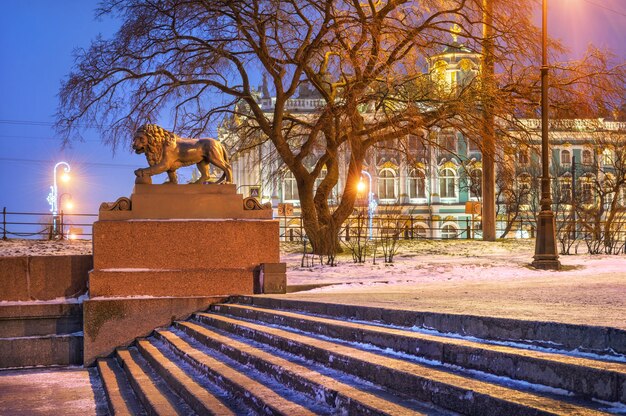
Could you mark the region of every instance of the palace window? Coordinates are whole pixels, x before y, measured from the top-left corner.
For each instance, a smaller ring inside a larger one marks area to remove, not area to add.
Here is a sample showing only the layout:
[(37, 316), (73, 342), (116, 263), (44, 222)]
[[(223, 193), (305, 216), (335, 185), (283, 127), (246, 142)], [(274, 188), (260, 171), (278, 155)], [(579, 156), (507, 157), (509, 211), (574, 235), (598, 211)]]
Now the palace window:
[(458, 75), (459, 79), (459, 84), (461, 87), (465, 87), (469, 86), (472, 81), (476, 76), (476, 71), (474, 70), (472, 62), (468, 59), (462, 59), (459, 63), (460, 70)]
[(467, 138), (467, 147), (468, 153), (480, 153), (480, 149), (481, 151), (479, 144), (473, 139)]
[(591, 150), (585, 149), (582, 152), (582, 164), (585, 165), (590, 165), (593, 163), (593, 159)]
[(413, 169), (409, 172), (408, 183), (408, 194), (410, 199), (421, 198), (426, 198), (425, 187), (425, 176), (424, 172), (418, 169)]
[(454, 225), (450, 224), (447, 224), (442, 227), (441, 234), (442, 239), (452, 239), (457, 238), (458, 234), (457, 229)]
[(585, 204), (589, 204), (593, 203), (594, 197), (594, 192), (593, 187), (594, 185), (592, 176), (585, 176), (581, 178), (581, 186), (582, 190), (581, 197), (581, 202)]
[(423, 136), (409, 135), (408, 138), (408, 147), (407, 152), (409, 156), (409, 160), (413, 159), (417, 161), (427, 160), (429, 157), (427, 148)]
[(469, 181), (470, 197), (479, 199), (482, 195), (482, 169), (473, 169), (470, 173), (469, 177)]
[(614, 153), (611, 149), (607, 148), (602, 153), (602, 162), (604, 166), (612, 166), (615, 158)]
[(571, 178), (567, 177), (563, 177), (559, 179), (559, 193), (557, 202), (567, 203), (571, 202), (572, 190), (572, 185)]
[(292, 172), (287, 172), (283, 179), (283, 200), (287, 201), (288, 200), (299, 200), (298, 191), (296, 180)]
[(378, 195), (379, 199), (396, 199), (396, 177), (395, 173), (392, 169), (386, 168), (380, 171), (378, 179)]
[(518, 151), (518, 162), (520, 166), (528, 166), (530, 161), (529, 160), (529, 153), (527, 149), (523, 149)]
[(427, 230), (424, 226), (420, 225), (415, 225), (413, 228), (413, 238), (422, 239), (428, 238), (427, 237)]
[(567, 165), (571, 164), (571, 152), (568, 150), (562, 150), (561, 153), (561, 162), (560, 160), (561, 165)]
[(439, 182), (440, 186), (440, 198), (456, 198), (457, 194), (457, 179), (454, 171), (449, 168), (441, 170)]
[(439, 138), (439, 143), (442, 152), (446, 152), (457, 153), (457, 148), (456, 144), (457, 142), (457, 138), (455, 134), (451, 132), (443, 133), (442, 131)]

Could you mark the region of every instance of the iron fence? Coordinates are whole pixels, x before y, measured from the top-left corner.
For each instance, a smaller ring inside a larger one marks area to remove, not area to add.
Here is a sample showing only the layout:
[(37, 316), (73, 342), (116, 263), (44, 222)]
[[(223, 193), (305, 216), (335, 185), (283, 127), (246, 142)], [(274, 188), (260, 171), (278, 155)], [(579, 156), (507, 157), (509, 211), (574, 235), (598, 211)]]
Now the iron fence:
[[(366, 238), (374, 240), (393, 238), (405, 240), (421, 239), (432, 240), (457, 239), (482, 239), (482, 224), (480, 220), (473, 219), (433, 218), (424, 218), (424, 216), (404, 215), (380, 215), (373, 218), (370, 230), (369, 218), (360, 216), (349, 217), (341, 228), (339, 235), (341, 240), (346, 241), (356, 238)], [(556, 222), (557, 240), (566, 239), (581, 241), (604, 238), (607, 234), (611, 234), (611, 238), (616, 241), (626, 242), (626, 220), (614, 221), (607, 227), (607, 221), (585, 222), (568, 218), (558, 218)], [(524, 217), (508, 223), (504, 221), (497, 221), (496, 234), (499, 237), (524, 239), (535, 238), (536, 222), (533, 218)], [(307, 236), (302, 223), (302, 218), (298, 216), (281, 216), (276, 218), (280, 223), (280, 240), (285, 241), (301, 242)]]
[(57, 215), (49, 213), (19, 212), (9, 211), (5, 206), (2, 211), (2, 222), (0, 226), (0, 233), (4, 241), (10, 238), (54, 239), (75, 238), (91, 238), (93, 222), (97, 219), (98, 214), (88, 214), (66, 213), (62, 211)]
[[(481, 220), (417, 215), (394, 215), (377, 215), (370, 220), (365, 214), (349, 217), (340, 229), (339, 238), (344, 241), (361, 238), (376, 240), (392, 239), (413, 240), (418, 239), (433, 240), (456, 239), (482, 239)], [(3, 207), (0, 228), (1, 239), (18, 238), (59, 239), (66, 238), (92, 238), (92, 223), (97, 220), (98, 214), (80, 214), (60, 212), (57, 216), (47, 213), (20, 212), (10, 211)], [(626, 221), (614, 221), (607, 232), (606, 222), (602, 221), (591, 224), (569, 218), (558, 218), (557, 223), (557, 240), (563, 245), (576, 241), (600, 240), (610, 238), (612, 245), (619, 244), (624, 247), (620, 251), (626, 250)], [(302, 242), (307, 238), (301, 216), (277, 216), (281, 241)], [(502, 236), (508, 227), (507, 238), (534, 238), (536, 224), (533, 218), (521, 218), (508, 225), (505, 221), (498, 221), (496, 229), (498, 237)]]

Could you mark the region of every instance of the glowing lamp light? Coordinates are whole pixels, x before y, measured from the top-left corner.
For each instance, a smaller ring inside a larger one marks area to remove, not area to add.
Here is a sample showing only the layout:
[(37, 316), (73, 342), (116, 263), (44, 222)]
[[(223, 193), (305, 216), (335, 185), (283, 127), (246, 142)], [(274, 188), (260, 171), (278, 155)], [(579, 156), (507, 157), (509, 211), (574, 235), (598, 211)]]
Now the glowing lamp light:
[(61, 181), (64, 182), (68, 182), (70, 179), (70, 175), (67, 173), (63, 173), (61, 176)]
[(359, 192), (363, 192), (365, 189), (365, 183), (360, 179), (357, 185), (357, 191)]
[(74, 204), (70, 201), (67, 201), (64, 206), (66, 208), (64, 209), (72, 210), (74, 208)]

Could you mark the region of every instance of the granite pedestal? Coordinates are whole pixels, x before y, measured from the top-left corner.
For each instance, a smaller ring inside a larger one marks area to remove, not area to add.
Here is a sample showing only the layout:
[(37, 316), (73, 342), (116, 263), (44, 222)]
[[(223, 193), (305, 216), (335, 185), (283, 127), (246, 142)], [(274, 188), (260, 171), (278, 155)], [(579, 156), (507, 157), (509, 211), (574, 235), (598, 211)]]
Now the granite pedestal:
[(101, 206), (99, 220), (93, 226), (94, 267), (89, 276), (89, 299), (84, 304), (84, 361), (88, 366), (96, 358), (111, 353), (116, 347), (131, 343), (136, 337), (148, 335), (155, 327), (167, 325), (176, 319), (181, 319), (216, 302), (221, 302), (229, 295), (253, 293), (255, 271), (264, 263), (279, 263), (279, 223), (272, 219), (271, 208), (237, 194), (234, 185), (167, 185), (136, 185), (132, 196)]

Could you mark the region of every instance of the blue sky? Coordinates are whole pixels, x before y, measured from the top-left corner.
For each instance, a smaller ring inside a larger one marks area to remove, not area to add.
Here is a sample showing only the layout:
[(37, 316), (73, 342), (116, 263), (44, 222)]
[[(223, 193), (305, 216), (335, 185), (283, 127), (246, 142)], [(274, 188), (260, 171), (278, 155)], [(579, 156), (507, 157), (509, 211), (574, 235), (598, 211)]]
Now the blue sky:
[[(120, 147), (114, 156), (111, 149), (101, 145), (97, 131), (86, 132), (86, 143), (74, 143), (71, 148), (61, 149), (60, 142), (52, 127), (57, 106), (57, 95), (61, 80), (69, 73), (73, 63), (72, 49), (86, 46), (99, 34), (109, 38), (117, 28), (117, 22), (110, 19), (96, 21), (93, 13), (98, 1), (84, 0), (30, 0), (10, 1), (6, 0), (1, 3), (3, 12), (0, 16), (0, 89), (2, 96), (0, 103), (0, 209), (5, 206), (9, 211), (48, 212), (49, 208), (46, 199), (52, 179), (52, 168), (57, 161), (64, 160), (71, 164), (73, 180), (61, 192), (71, 192), (76, 207), (75, 212), (96, 213), (100, 203), (131, 195), (134, 179), (133, 169), (146, 165), (145, 159), (131, 153), (129, 147)], [(579, 56), (589, 43), (612, 48), (622, 60), (626, 60), (626, 0), (550, 0), (550, 35), (562, 39), (571, 48), (573, 57)]]

